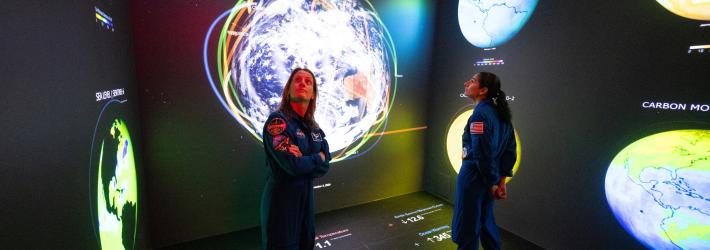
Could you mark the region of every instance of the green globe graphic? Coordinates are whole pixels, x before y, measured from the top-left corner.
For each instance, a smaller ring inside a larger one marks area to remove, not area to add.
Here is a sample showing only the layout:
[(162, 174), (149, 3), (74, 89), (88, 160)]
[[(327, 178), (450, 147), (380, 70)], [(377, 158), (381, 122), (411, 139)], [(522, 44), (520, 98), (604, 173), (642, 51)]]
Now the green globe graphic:
[(125, 121), (116, 117), (108, 131), (102, 131), (103, 138), (100, 145), (100, 154), (98, 170), (97, 195), (97, 211), (100, 240), (102, 249), (133, 249), (134, 245), (137, 222), (137, 191), (137, 184), (135, 162), (133, 151), (133, 145)]
[(647, 247), (653, 249), (710, 249), (710, 130), (676, 130), (656, 134), (640, 139), (629, 145), (616, 155), (608, 168), (605, 181), (606, 196), (610, 207), (620, 224), (632, 235)]
[(538, 0), (459, 0), (458, 15), (459, 25), (462, 33), (468, 42), (477, 47), (482, 48), (490, 48), (498, 46), (508, 41), (512, 38), (521, 30), (532, 14), (537, 4)]

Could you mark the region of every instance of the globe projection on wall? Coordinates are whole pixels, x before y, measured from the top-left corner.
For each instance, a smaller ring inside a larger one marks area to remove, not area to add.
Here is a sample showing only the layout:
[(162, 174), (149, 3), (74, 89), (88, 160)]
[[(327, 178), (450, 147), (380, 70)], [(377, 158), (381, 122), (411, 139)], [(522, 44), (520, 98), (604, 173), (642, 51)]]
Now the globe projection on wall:
[[(326, 134), (331, 152), (335, 152), (333, 163), (367, 151), (366, 145), (373, 147), (373, 143), (367, 143), (376, 133), (384, 130), (389, 111), (396, 92), (396, 59), (391, 38), (384, 25), (368, 1), (288, 0), (258, 1), (239, 1), (234, 7), (215, 20), (206, 37), (204, 53), (205, 67), (215, 93), (220, 101), (240, 125), (261, 141), (263, 125), (271, 112), (277, 110), (281, 101), (282, 91), (292, 70), (296, 68), (307, 68), (315, 73), (318, 90), (318, 95), (315, 119)], [(218, 40), (210, 42), (211, 34), (218, 22), (223, 24)], [(209, 63), (208, 48), (216, 46), (216, 63)], [(212, 81), (213, 71), (218, 81)]]
[(461, 31), (467, 41), (473, 45), (480, 48), (490, 48), (498, 46), (508, 41), (512, 38), (521, 30), (532, 14), (537, 4), (538, 0), (460, 0), (458, 7), (458, 18)]
[(675, 130), (655, 134), (639, 139), (626, 147), (614, 157), (606, 172), (605, 187), (608, 204), (619, 222), (629, 233), (650, 249), (706, 249), (710, 244), (710, 184), (710, 130)]
[(137, 194), (138, 196), (136, 168), (133, 150), (133, 144), (126, 123), (120, 118), (115, 118), (107, 131), (98, 131), (100, 139), (98, 161), (98, 171), (96, 177), (96, 201), (99, 237), (102, 249), (133, 249), (134, 245), (137, 222), (138, 203)]
[(710, 1), (704, 0), (656, 0), (659, 4), (669, 11), (679, 16), (684, 17), (690, 19), (699, 20), (710, 21)]
[[(474, 111), (470, 109), (455, 117), (449, 126), (446, 138), (446, 144), (447, 155), (452, 167), (456, 173), (459, 173), (462, 162), (461, 155), (462, 157), (462, 134), (466, 126), (468, 119)], [(517, 131), (515, 131), (516, 147), (516, 162), (513, 168), (513, 174), (515, 174), (520, 166), (521, 158), (521, 145)], [(506, 177), (506, 183), (511, 181), (511, 177)]]

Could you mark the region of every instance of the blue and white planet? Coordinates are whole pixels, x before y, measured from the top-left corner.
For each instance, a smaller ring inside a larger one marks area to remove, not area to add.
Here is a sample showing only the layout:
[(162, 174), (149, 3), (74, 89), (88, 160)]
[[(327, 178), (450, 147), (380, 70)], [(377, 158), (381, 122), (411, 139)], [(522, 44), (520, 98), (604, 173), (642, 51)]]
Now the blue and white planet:
[[(225, 21), (223, 32), (220, 51), (225, 51), (222, 64), (226, 73), (221, 87), (213, 83), (215, 90), (224, 105), (243, 127), (260, 140), (263, 126), (271, 112), (277, 110), (280, 104), (282, 92), (292, 70), (296, 68), (307, 68), (315, 73), (318, 90), (317, 108), (314, 117), (327, 136), (331, 152), (343, 152), (333, 159), (338, 160), (363, 153), (358, 151), (372, 135), (383, 130), (396, 87), (396, 60), (392, 41), (385, 27), (370, 3), (365, 1), (288, 0), (273, 0), (250, 3), (238, 3)], [(235, 42), (235, 46), (231, 47), (230, 41)], [(216, 22), (228, 14), (224, 13)]]
[(459, 25), (462, 33), (468, 42), (475, 46), (483, 49), (496, 47), (508, 41), (518, 33), (530, 18), (537, 4), (538, 0), (459, 0), (458, 15)]

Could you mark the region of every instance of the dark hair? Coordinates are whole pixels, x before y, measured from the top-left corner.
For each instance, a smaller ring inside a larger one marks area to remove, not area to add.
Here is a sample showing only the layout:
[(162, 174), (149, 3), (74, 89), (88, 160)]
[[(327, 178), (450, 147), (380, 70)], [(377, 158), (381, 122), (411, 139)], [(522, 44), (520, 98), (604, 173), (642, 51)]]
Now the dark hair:
[(496, 108), (499, 118), (504, 121), (510, 122), (512, 118), (511, 112), (508, 104), (506, 100), (506, 95), (501, 89), (500, 78), (496, 75), (492, 73), (488, 72), (478, 72), (479, 78), (478, 80), (480, 89), (484, 87), (488, 88), (486, 99), (492, 102)]
[(304, 68), (295, 68), (292, 72), (283, 90), (281, 103), (278, 110), (282, 112), (286, 115), (288, 119), (292, 119), (295, 113), (292, 108), (290, 104), (290, 89), (294, 78), (297, 72), (304, 71), (310, 74), (313, 79), (313, 99), (309, 101), (309, 105), (304, 115), (304, 118), (308, 126), (312, 128), (317, 128), (319, 127), (314, 117), (315, 110), (318, 93), (316, 78), (313, 72), (308, 69)]

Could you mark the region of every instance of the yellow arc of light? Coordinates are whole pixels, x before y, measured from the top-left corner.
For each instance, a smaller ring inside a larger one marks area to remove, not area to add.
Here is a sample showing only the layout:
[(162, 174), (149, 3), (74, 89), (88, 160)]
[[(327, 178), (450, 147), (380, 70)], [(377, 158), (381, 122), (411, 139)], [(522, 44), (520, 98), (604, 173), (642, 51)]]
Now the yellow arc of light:
[[(230, 110), (237, 115), (238, 120), (243, 126), (248, 126), (246, 119), (249, 117), (245, 113), (238, 109), (233, 100), (233, 97), (229, 91), (229, 76), (232, 72), (229, 68), (229, 62), (233, 59), (236, 48), (241, 41), (242, 36), (238, 36), (233, 43), (231, 35), (225, 38), (225, 43), (223, 47), (222, 59), (223, 65), (222, 64), (223, 74), (221, 80), (222, 90)], [(252, 1), (250, 0), (244, 6), (248, 7), (238, 7), (239, 11), (237, 12), (236, 17), (231, 23), (228, 30), (230, 31), (234, 30), (240, 20), (245, 13), (249, 12)], [(251, 25), (247, 23), (246, 27), (242, 27), (242, 33), (250, 29)], [(256, 136), (255, 132), (251, 131), (249, 132)], [(262, 139), (258, 137), (260, 141)]]
[(422, 127), (417, 127), (404, 129), (394, 130), (384, 132), (380, 132), (367, 134), (363, 137), (379, 136), (382, 135), (386, 135), (398, 133), (410, 132), (420, 130), (426, 129), (429, 127), (425, 126), (420, 126)]
[(710, 0), (657, 0), (657, 2), (669, 11), (679, 16), (684, 17), (690, 19), (699, 20), (710, 21)]

